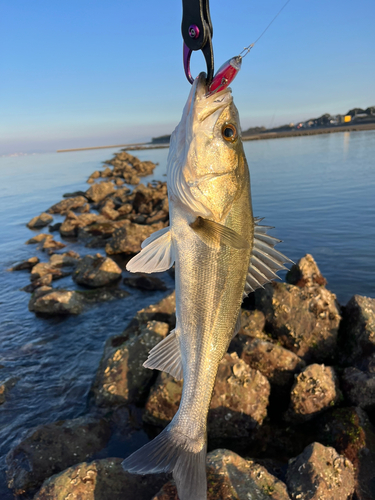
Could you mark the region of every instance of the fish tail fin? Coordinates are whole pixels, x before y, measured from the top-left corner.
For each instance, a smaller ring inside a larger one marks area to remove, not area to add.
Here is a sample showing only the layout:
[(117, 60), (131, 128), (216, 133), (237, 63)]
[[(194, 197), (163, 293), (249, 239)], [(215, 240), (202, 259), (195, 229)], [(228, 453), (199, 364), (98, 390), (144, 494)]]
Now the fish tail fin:
[(199, 443), (178, 432), (177, 428), (171, 425), (172, 423), (160, 433), (156, 438), (149, 443), (145, 445), (122, 462), (123, 469), (131, 473), (142, 474), (169, 472), (173, 472), (173, 477), (176, 483), (178, 494), (180, 500), (206, 500), (207, 496), (206, 463), (206, 441)]

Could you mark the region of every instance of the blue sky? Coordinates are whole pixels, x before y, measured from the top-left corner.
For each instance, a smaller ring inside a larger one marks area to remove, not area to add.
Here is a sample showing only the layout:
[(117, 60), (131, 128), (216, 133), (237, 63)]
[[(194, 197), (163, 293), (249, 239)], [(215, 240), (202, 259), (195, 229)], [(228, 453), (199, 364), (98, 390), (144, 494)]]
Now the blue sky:
[[(182, 64), (182, 41), (180, 29), (182, 6), (180, 0), (105, 0), (67, 0), (63, 2), (40, 0), (3, 0), (0, 11), (0, 154), (37, 151), (52, 151), (57, 149), (132, 142), (171, 132), (179, 120), (190, 86), (184, 76)], [(375, 105), (374, 27), (375, 0), (292, 0), (243, 62), (241, 71), (232, 85), (235, 102), (239, 110), (243, 129), (257, 125), (275, 125), (321, 115), (325, 112), (342, 113), (355, 106), (364, 107)], [(256, 39), (282, 6), (285, 0), (239, 0), (235, 2), (209, 0), (214, 30), (213, 42), (216, 68)], [(192, 53), (192, 72), (194, 76), (206, 68), (202, 54)]]

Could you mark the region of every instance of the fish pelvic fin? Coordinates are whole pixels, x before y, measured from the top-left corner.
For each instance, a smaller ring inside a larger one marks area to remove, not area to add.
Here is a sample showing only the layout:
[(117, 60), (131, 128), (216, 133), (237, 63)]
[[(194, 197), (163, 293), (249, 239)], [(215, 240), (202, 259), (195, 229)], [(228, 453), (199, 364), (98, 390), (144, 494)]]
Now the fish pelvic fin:
[(172, 421), (167, 428), (162, 431), (154, 440), (145, 445), (122, 462), (123, 470), (137, 474), (145, 474), (167, 472), (172, 472), (176, 484), (179, 500), (207, 500), (206, 457), (207, 452), (206, 441), (203, 445), (180, 433)]
[(190, 224), (190, 226), (204, 243), (213, 248), (218, 247), (218, 245), (227, 245), (237, 249), (249, 249), (249, 243), (239, 234), (232, 229), (216, 222), (198, 216), (194, 222)]
[(167, 337), (160, 342), (150, 351), (147, 359), (143, 365), (146, 368), (155, 369), (166, 372), (173, 376), (177, 380), (183, 380), (183, 370), (181, 352), (178, 337), (174, 329)]
[(254, 243), (247, 277), (244, 291), (243, 298), (258, 288), (263, 288), (263, 285), (275, 279), (280, 279), (276, 272), (287, 268), (282, 264), (287, 263), (293, 263), (290, 259), (274, 248), (276, 244), (282, 241), (267, 234), (267, 231), (273, 227), (260, 225), (262, 218), (254, 218), (255, 227), (254, 230)]
[(126, 269), (133, 273), (146, 273), (161, 272), (170, 268), (173, 264), (175, 260), (175, 255), (170, 228), (169, 226), (154, 233), (142, 243), (142, 250), (126, 264)]

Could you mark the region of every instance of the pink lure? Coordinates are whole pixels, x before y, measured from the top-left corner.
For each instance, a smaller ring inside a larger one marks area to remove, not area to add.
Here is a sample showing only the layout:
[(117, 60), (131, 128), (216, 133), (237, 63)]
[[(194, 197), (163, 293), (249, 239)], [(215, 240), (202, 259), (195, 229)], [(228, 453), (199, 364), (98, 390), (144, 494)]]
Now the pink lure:
[(208, 94), (211, 95), (216, 92), (223, 90), (228, 87), (234, 79), (241, 67), (242, 60), (242, 56), (235, 56), (223, 64), (216, 73), (208, 90)]

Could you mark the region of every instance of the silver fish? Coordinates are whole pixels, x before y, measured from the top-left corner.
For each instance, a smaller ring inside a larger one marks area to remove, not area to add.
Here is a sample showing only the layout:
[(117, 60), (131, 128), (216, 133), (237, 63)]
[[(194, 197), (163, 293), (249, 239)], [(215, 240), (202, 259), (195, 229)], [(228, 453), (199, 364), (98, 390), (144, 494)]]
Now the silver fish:
[(232, 339), (239, 329), (242, 299), (250, 292), (277, 277), (276, 273), (289, 259), (274, 249), (274, 245), (280, 241), (266, 234), (268, 227), (259, 225), (260, 219), (254, 219), (252, 213), (249, 172), (242, 144), (239, 117), (229, 88), (208, 96), (204, 74), (195, 79), (180, 122), (172, 135), (167, 165), (167, 178), (170, 213), (170, 226), (155, 233), (144, 241), (141, 252), (128, 263), (127, 269), (132, 272), (158, 272), (166, 270), (175, 262), (176, 288), (176, 329), (152, 350), (143, 366), (168, 372), (178, 380), (184, 379), (180, 406), (171, 423), (152, 441), (134, 453), (123, 462), (124, 470), (138, 474), (173, 472), (180, 500), (207, 500), (206, 469), (207, 417), (218, 367)]

